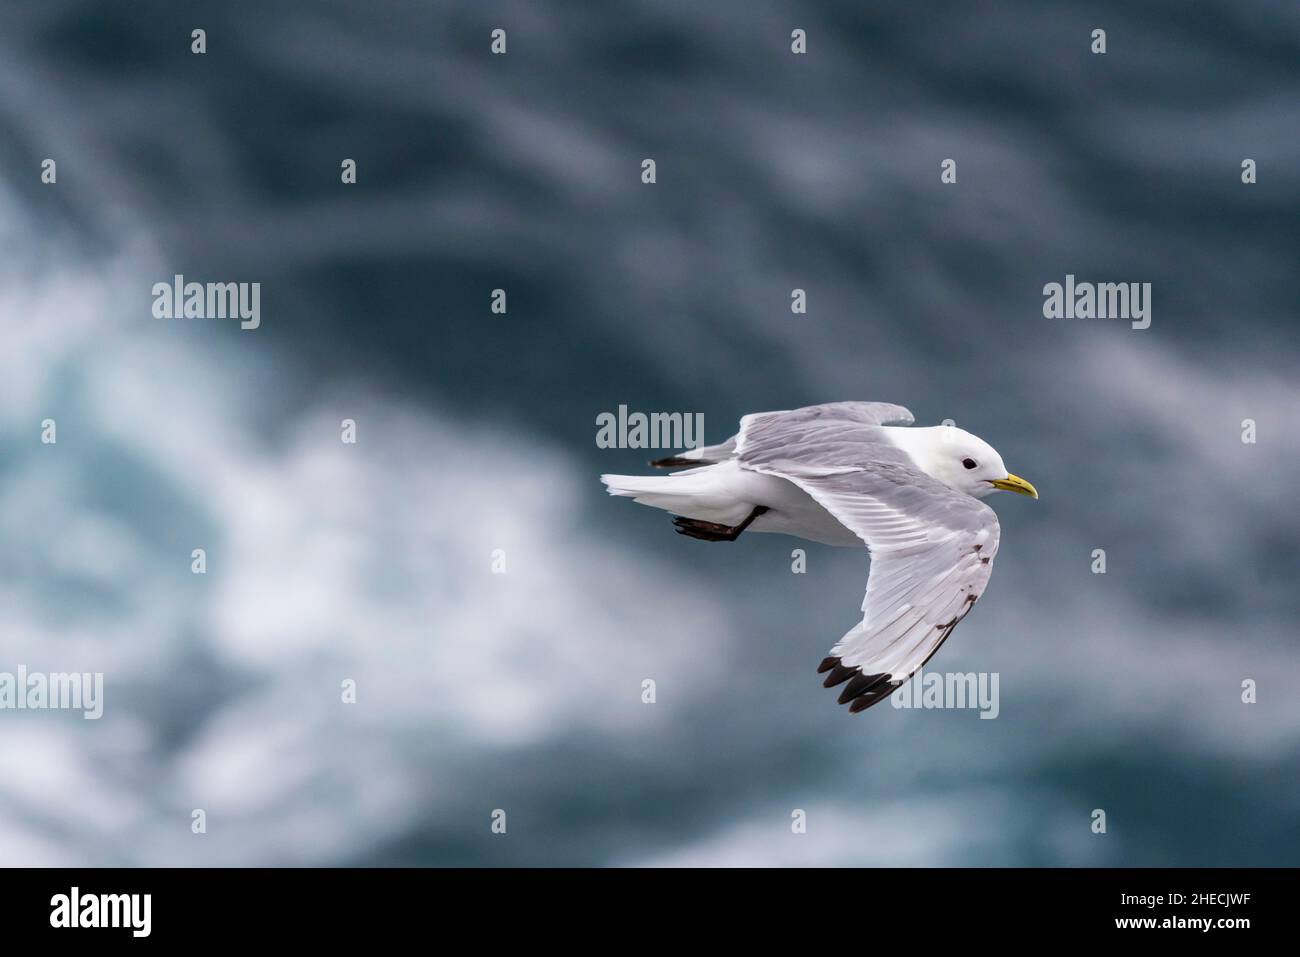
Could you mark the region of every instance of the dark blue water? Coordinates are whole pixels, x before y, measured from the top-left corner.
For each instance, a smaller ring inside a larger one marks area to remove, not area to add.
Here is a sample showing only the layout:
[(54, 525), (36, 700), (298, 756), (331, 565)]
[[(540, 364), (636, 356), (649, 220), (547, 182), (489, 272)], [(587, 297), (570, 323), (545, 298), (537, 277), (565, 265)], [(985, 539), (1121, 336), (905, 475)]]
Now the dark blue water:
[[(899, 3), (7, 3), (0, 38), (0, 225), (4, 232), (0, 433), (0, 666), (105, 672), (106, 716), (0, 712), (0, 860), (6, 863), (729, 864), (1296, 864), (1300, 844), (1293, 784), (1300, 765), (1296, 608), (1297, 216), (1300, 212), (1300, 18), (1293, 4), (906, 4)], [(1043, 500), (996, 499), (1004, 537), (989, 591), (933, 665), (1001, 674), (1001, 714), (878, 708), (851, 719), (816, 682), (815, 665), (858, 615), (867, 556), (763, 535), (716, 547), (675, 537), (664, 515), (604, 497), (597, 473), (641, 470), (645, 452), (597, 448), (595, 416), (618, 408), (703, 413), (710, 441), (725, 439), (744, 412), (850, 398), (901, 402), (925, 425), (948, 418), (988, 439)], [(174, 276), (262, 283), (262, 327), (152, 319), (150, 287)], [(1151, 283), (1152, 324), (1043, 318), (1043, 285), (1078, 280)], [(190, 574), (192, 548), (209, 551), (208, 575)], [(791, 574), (791, 548), (807, 548), (808, 574)], [(58, 420), (58, 445), (38, 442), (44, 418)], [(341, 419), (358, 422), (357, 445), (339, 443)], [(791, 810), (807, 811), (808, 834), (790, 834)], [(488, 52), (495, 27), (507, 30), (507, 55)], [(808, 314), (790, 313), (793, 288), (807, 290)], [(57, 184), (40, 183), (43, 158), (57, 159)], [(790, 53), (792, 29), (807, 31), (808, 54)], [(208, 812), (208, 834), (188, 830), (194, 808)], [(344, 158), (357, 160), (357, 184), (339, 182)], [(1090, 53), (1092, 29), (1106, 29), (1107, 53)], [(508, 292), (506, 316), (488, 309), (496, 288)], [(507, 834), (490, 833), (493, 810), (508, 812)], [(656, 679), (658, 703), (641, 703), (643, 679)], [(657, 183), (641, 183), (642, 159), (656, 160)]]

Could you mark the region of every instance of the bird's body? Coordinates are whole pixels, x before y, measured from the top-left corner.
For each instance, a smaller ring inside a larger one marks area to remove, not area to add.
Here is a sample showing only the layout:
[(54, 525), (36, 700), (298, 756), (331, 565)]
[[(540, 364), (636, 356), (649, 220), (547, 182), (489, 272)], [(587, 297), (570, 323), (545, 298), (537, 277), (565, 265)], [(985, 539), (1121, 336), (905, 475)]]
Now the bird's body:
[(611, 494), (634, 497), (637, 502), (660, 508), (686, 518), (726, 526), (737, 526), (758, 506), (768, 508), (747, 529), (752, 532), (782, 533), (830, 545), (862, 547), (862, 540), (831, 515), (806, 492), (786, 479), (745, 468), (733, 458), (719, 463), (698, 467), (668, 476), (606, 476), (618, 480), (617, 486), (610, 484)]
[(709, 541), (734, 541), (744, 531), (783, 533), (831, 545), (868, 547), (873, 555), (862, 620), (837, 643), (819, 670), (828, 673), (827, 686), (848, 682), (840, 699), (857, 712), (888, 695), (928, 660), (984, 590), (999, 543), (999, 526), (993, 511), (977, 500), (998, 488), (1038, 496), (1032, 486), (1007, 472), (998, 453), (979, 438), (955, 427), (908, 428), (914, 418), (904, 407), (884, 403), (842, 402), (745, 416), (738, 434), (720, 445), (696, 449), (653, 464), (663, 467), (691, 466), (668, 476), (601, 476), (610, 493), (675, 513), (678, 532)]

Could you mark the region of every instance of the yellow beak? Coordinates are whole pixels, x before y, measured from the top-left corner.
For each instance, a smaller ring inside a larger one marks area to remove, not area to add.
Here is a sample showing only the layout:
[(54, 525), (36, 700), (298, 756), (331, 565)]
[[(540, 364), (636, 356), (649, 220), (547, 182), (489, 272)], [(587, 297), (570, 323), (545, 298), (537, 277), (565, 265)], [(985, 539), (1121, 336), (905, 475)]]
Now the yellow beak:
[(1009, 473), (1005, 479), (995, 480), (990, 480), (990, 484), (997, 489), (1009, 491), (1029, 496), (1034, 499), (1038, 499), (1039, 495), (1033, 485), (1027, 481)]

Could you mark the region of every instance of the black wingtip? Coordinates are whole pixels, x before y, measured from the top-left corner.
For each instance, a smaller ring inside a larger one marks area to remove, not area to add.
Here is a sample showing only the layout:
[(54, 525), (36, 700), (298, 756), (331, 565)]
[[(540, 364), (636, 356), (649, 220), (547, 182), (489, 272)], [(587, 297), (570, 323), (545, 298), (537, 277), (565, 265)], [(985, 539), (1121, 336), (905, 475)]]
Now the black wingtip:
[(865, 674), (861, 668), (844, 666), (839, 657), (829, 656), (822, 660), (817, 669), (818, 674), (828, 674), (822, 686), (830, 688), (848, 681), (836, 700), (840, 704), (849, 704), (849, 713), (858, 713), (885, 698), (897, 687), (892, 675), (887, 673)]
[(841, 664), (837, 664), (830, 672), (823, 683), (823, 687), (830, 688), (849, 680), (859, 673), (856, 668), (846, 667)]
[(682, 467), (700, 463), (695, 460), (686, 459), (679, 456), (673, 456), (656, 460), (650, 460), (648, 463), (651, 467), (664, 469)]
[(878, 703), (888, 697), (888, 693), (880, 693), (878, 694), (872, 693), (856, 699), (850, 704), (849, 713), (853, 714), (857, 714)]

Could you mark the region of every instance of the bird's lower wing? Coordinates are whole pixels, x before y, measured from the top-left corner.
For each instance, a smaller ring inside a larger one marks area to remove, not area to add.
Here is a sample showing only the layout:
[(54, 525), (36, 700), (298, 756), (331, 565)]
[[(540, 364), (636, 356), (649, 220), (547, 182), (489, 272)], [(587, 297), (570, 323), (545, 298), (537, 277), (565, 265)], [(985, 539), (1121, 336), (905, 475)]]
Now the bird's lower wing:
[(981, 543), (976, 536), (957, 533), (941, 540), (918, 545), (872, 550), (871, 570), (863, 606), (864, 618), (834, 645), (818, 672), (828, 672), (825, 684), (829, 688), (846, 682), (838, 701), (849, 704), (855, 713), (888, 696), (922, 667), (934, 654), (972, 607), (987, 585), (997, 541), (996, 526), (992, 535)]
[(867, 543), (871, 553), (871, 568), (862, 608), (863, 619), (837, 642), (818, 670), (828, 673), (825, 686), (845, 685), (838, 699), (856, 713), (888, 696), (926, 663), (970, 610), (987, 585), (999, 541), (999, 527), (994, 512), (971, 497), (944, 489), (971, 502), (968, 527), (955, 527), (932, 520), (961, 502), (939, 503), (918, 512), (902, 510), (854, 487), (877, 484), (857, 472), (823, 478), (791, 479)]
[(984, 591), (998, 547), (999, 528), (995, 512), (974, 498), (951, 489), (915, 468), (908, 457), (871, 427), (845, 421), (833, 429), (820, 422), (794, 423), (771, 420), (755, 422), (742, 431), (737, 453), (742, 467), (782, 477), (800, 487), (869, 547), (872, 557), (861, 622), (836, 643), (818, 671), (827, 672), (826, 687), (845, 684), (839, 699), (857, 713), (891, 694), (930, 658)]

